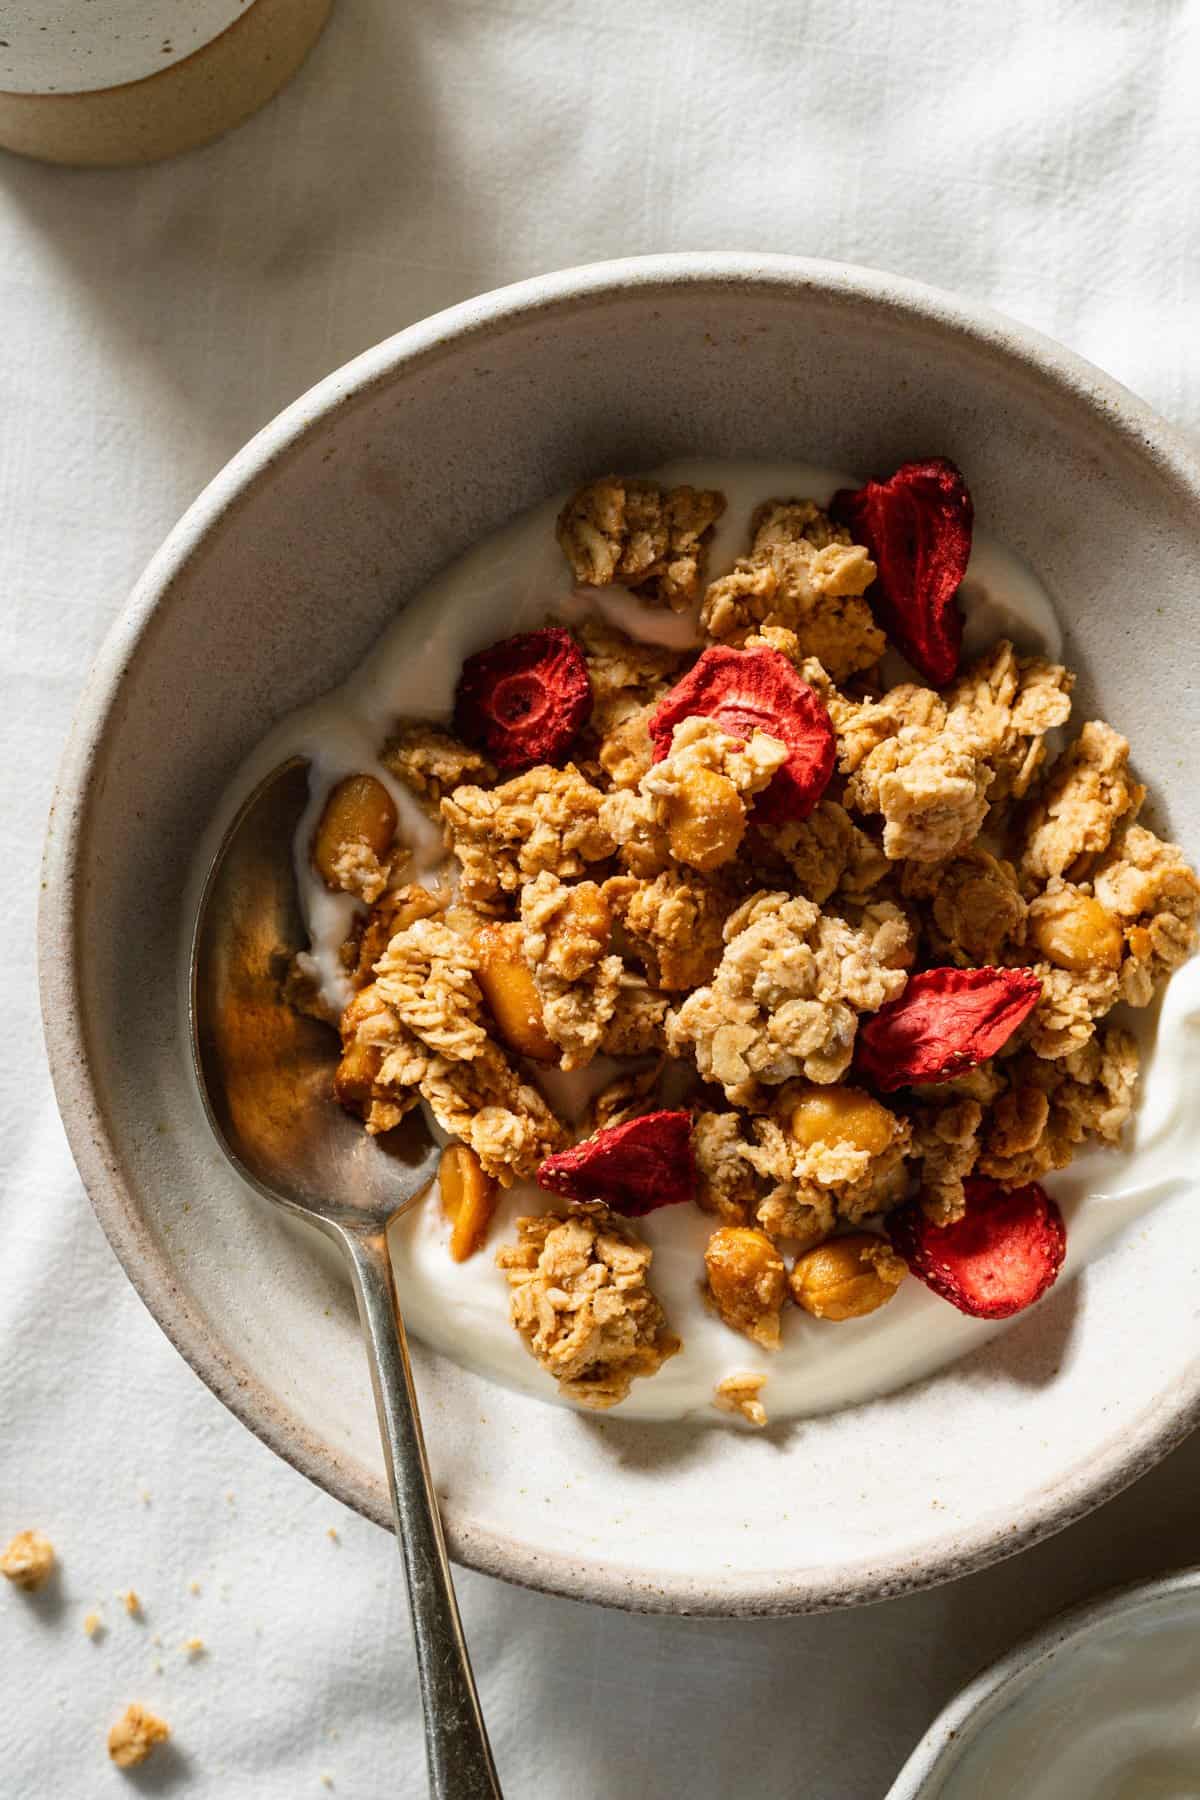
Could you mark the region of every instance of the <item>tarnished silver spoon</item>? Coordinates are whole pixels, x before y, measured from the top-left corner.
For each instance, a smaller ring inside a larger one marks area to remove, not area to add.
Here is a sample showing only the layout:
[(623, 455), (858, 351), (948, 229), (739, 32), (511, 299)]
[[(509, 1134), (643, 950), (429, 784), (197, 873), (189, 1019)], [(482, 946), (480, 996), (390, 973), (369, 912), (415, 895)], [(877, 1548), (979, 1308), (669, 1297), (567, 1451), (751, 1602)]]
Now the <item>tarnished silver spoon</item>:
[(202, 893), (191, 948), (191, 1025), (195, 1065), (206, 1109), (218, 1139), (235, 1167), (261, 1195), (320, 1228), (340, 1246), (348, 1261), (368, 1351), (415, 1636), (431, 1791), (438, 1800), (483, 1800), (500, 1792), (456, 1603), (386, 1242), (387, 1223), (422, 1194), (435, 1172), (439, 1153), (417, 1111), (384, 1140), (373, 1141), (331, 1101), (331, 1079), (338, 1044), (329, 1028), (296, 1012), (282, 996), (291, 953), (306, 946), (291, 863), (294, 837), (308, 798), (308, 762), (294, 758), (267, 777), (244, 804), (215, 856)]

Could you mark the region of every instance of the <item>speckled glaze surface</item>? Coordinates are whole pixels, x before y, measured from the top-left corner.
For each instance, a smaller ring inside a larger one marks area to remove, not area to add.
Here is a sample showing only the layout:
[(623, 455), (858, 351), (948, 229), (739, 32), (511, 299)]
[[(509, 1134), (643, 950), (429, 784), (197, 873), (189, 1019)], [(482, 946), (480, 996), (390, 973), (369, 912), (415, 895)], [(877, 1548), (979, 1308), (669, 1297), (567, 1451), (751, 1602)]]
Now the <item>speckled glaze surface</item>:
[[(231, 771), (276, 718), (347, 674), (394, 611), (448, 558), (547, 492), (608, 467), (651, 466), (686, 452), (761, 458), (795, 455), (868, 473), (916, 455), (949, 454), (969, 472), (979, 517), (1037, 569), (1067, 629), (1066, 660), (1080, 672), (1079, 717), (1096, 707), (1130, 733), (1168, 825), (1195, 852), (1193, 629), (1200, 542), (1200, 466), (1166, 425), (1099, 371), (1010, 321), (897, 278), (836, 265), (731, 254), (640, 259), (548, 276), (472, 301), (405, 331), (329, 377), (264, 430), (208, 487), (154, 558), (96, 662), (65, 756), (47, 846), (40, 950), (44, 1012), (54, 1078), (72, 1146), (102, 1224), (148, 1307), (204, 1380), (264, 1440), (315, 1480), (383, 1524), (390, 1514), (350, 1291), (322, 1248), (238, 1185), (207, 1135), (178, 1033), (180, 898), (192, 849)], [(743, 1615), (814, 1610), (874, 1600), (963, 1574), (1059, 1529), (1136, 1478), (1193, 1426), (1200, 1402), (1193, 1324), (1200, 1216), (1185, 1198), (1155, 1208), (1075, 1281), (956, 1366), (886, 1399), (755, 1436), (708, 1424), (642, 1426), (574, 1413), (508, 1392), (416, 1348), (425, 1415), (452, 1551), (460, 1561), (518, 1582), (633, 1609)]]
[(25, 93), (60, 93), (87, 91), (142, 80), (193, 54), (242, 17), (253, 0), (191, 0), (183, 7), (175, 0), (8, 0), (3, 10), (3, 41), (0, 45), (0, 90)]
[[(171, 28), (161, 23), (162, 8), (140, 6), (69, 6), (46, 15), (51, 22), (38, 27), (25, 13), (0, 44), (0, 148), (53, 163), (105, 167), (145, 163), (195, 148), (245, 120), (292, 78), (324, 27), (333, 0), (245, 0), (237, 8), (195, 6)], [(116, 70), (141, 70), (139, 74), (100, 74)]]
[(1191, 1568), (1150, 1582), (1133, 1584), (1066, 1611), (989, 1666), (955, 1696), (932, 1723), (889, 1790), (885, 1800), (939, 1800), (956, 1774), (967, 1775), (973, 1754), (982, 1752), (990, 1728), (1003, 1718), (1011, 1730), (1019, 1730), (1024, 1704), (1036, 1696), (1040, 1683), (1056, 1664), (1069, 1660), (1072, 1652), (1102, 1641), (1107, 1654), (1118, 1657), (1125, 1642), (1135, 1643), (1138, 1631), (1175, 1623), (1195, 1629), (1200, 1616), (1200, 1568)]

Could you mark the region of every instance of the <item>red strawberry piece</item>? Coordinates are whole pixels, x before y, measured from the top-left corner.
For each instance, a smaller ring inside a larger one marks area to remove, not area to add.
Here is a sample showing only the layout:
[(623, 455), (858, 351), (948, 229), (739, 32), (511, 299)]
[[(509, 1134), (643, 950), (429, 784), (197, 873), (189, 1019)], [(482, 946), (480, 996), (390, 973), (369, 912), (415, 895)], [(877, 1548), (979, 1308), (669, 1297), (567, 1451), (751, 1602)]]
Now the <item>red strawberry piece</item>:
[(1039, 977), (1027, 968), (938, 968), (911, 976), (902, 995), (882, 1008), (859, 1027), (854, 1064), (860, 1075), (886, 1093), (907, 1085), (943, 1082), (978, 1065), (997, 1052), (1037, 1004), (1043, 988)]
[(963, 622), (955, 599), (970, 557), (973, 523), (973, 503), (962, 474), (949, 459), (935, 458), (903, 465), (885, 482), (871, 481), (858, 490), (840, 490), (831, 501), (830, 513), (867, 547), (877, 566), (877, 576), (868, 596), (881, 626), (922, 676), (935, 687), (945, 687), (957, 674)]
[(625, 1217), (640, 1217), (660, 1207), (694, 1199), (696, 1174), (690, 1141), (692, 1118), (686, 1110), (653, 1112), (603, 1130), (571, 1148), (544, 1159), (537, 1172), (538, 1184), (549, 1191), (577, 1201), (599, 1201)]
[(988, 1177), (975, 1176), (965, 1179), (966, 1213), (956, 1223), (940, 1226), (929, 1222), (917, 1200), (908, 1203), (889, 1216), (886, 1227), (894, 1248), (922, 1282), (961, 1311), (977, 1318), (1003, 1319), (1020, 1312), (1035, 1302), (1057, 1280), (1066, 1252), (1066, 1231), (1058, 1205), (1036, 1184), (1007, 1189)]
[(501, 770), (517, 770), (560, 759), (592, 712), (593, 696), (585, 659), (570, 633), (561, 627), (552, 627), (508, 638), (466, 659), (456, 691), (454, 725), (462, 739), (485, 752)]
[(729, 735), (746, 742), (757, 728), (787, 745), (789, 757), (754, 804), (754, 817), (761, 824), (806, 819), (818, 802), (832, 775), (836, 754), (835, 733), (825, 704), (784, 655), (772, 649), (741, 650), (721, 646), (706, 648), (690, 671), (665, 695), (648, 722), (656, 763), (668, 755), (675, 726), (690, 716), (705, 716), (715, 721)]

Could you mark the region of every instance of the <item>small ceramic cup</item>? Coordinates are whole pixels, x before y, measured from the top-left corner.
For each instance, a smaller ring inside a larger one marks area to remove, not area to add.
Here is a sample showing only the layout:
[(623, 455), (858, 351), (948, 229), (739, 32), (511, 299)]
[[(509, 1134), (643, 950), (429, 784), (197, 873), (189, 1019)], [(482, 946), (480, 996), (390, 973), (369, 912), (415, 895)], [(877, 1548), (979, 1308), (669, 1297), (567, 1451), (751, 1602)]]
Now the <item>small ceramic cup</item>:
[(203, 144), (248, 117), (276, 93), (296, 71), (326, 22), (333, 0), (192, 0), (182, 10), (176, 0), (58, 0), (12, 0), (0, 21), (0, 147), (56, 163), (109, 166), (152, 161)]
[(1045, 1800), (1106, 1795), (1153, 1800), (1195, 1794), (1200, 1768), (1200, 1738), (1195, 1703), (1196, 1644), (1200, 1623), (1200, 1568), (1193, 1567), (1149, 1582), (1123, 1587), (1063, 1613), (979, 1674), (938, 1715), (900, 1772), (885, 1800)]

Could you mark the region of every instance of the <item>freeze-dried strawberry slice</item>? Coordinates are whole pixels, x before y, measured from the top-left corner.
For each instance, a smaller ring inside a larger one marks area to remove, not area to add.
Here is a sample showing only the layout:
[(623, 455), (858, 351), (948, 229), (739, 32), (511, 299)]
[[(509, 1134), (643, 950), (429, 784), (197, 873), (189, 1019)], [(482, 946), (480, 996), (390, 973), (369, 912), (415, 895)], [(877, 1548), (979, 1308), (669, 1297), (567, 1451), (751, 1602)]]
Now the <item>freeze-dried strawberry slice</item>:
[(592, 712), (593, 697), (585, 659), (569, 632), (561, 627), (552, 627), (508, 638), (466, 659), (456, 690), (455, 725), (459, 735), (476, 748), (484, 750), (500, 770), (521, 769), (560, 758)]
[(641, 1216), (663, 1206), (694, 1199), (696, 1174), (690, 1141), (692, 1117), (686, 1110), (653, 1112), (603, 1130), (571, 1148), (544, 1159), (536, 1174), (540, 1187), (576, 1201), (600, 1201), (625, 1217)]
[(957, 674), (963, 623), (955, 598), (966, 571), (972, 543), (973, 503), (962, 474), (949, 459), (935, 458), (903, 465), (887, 482), (870, 481), (859, 490), (839, 490), (832, 499), (830, 513), (867, 547), (877, 566), (877, 577), (867, 595), (881, 625), (916, 669), (935, 687), (945, 687)]
[(1037, 1004), (1043, 988), (1039, 977), (1027, 968), (944, 968), (925, 971), (910, 978), (903, 993), (859, 1026), (854, 1064), (861, 1075), (885, 1093), (907, 1085), (944, 1082), (978, 1065), (997, 1052)]
[(965, 1179), (966, 1213), (957, 1222), (939, 1227), (929, 1221), (916, 1200), (891, 1213), (886, 1226), (893, 1246), (919, 1280), (963, 1312), (982, 1319), (1005, 1319), (1029, 1307), (1056, 1281), (1066, 1252), (1066, 1228), (1058, 1207), (1037, 1183), (1008, 1190), (989, 1178), (976, 1176)]
[(801, 678), (787, 657), (772, 649), (740, 650), (724, 646), (706, 648), (690, 671), (663, 698), (648, 723), (656, 763), (668, 755), (675, 726), (690, 716), (708, 716), (730, 735), (746, 742), (757, 728), (786, 744), (789, 757), (754, 804), (754, 818), (761, 824), (805, 819), (817, 804), (833, 772), (836, 753), (835, 733), (827, 709), (815, 690)]

